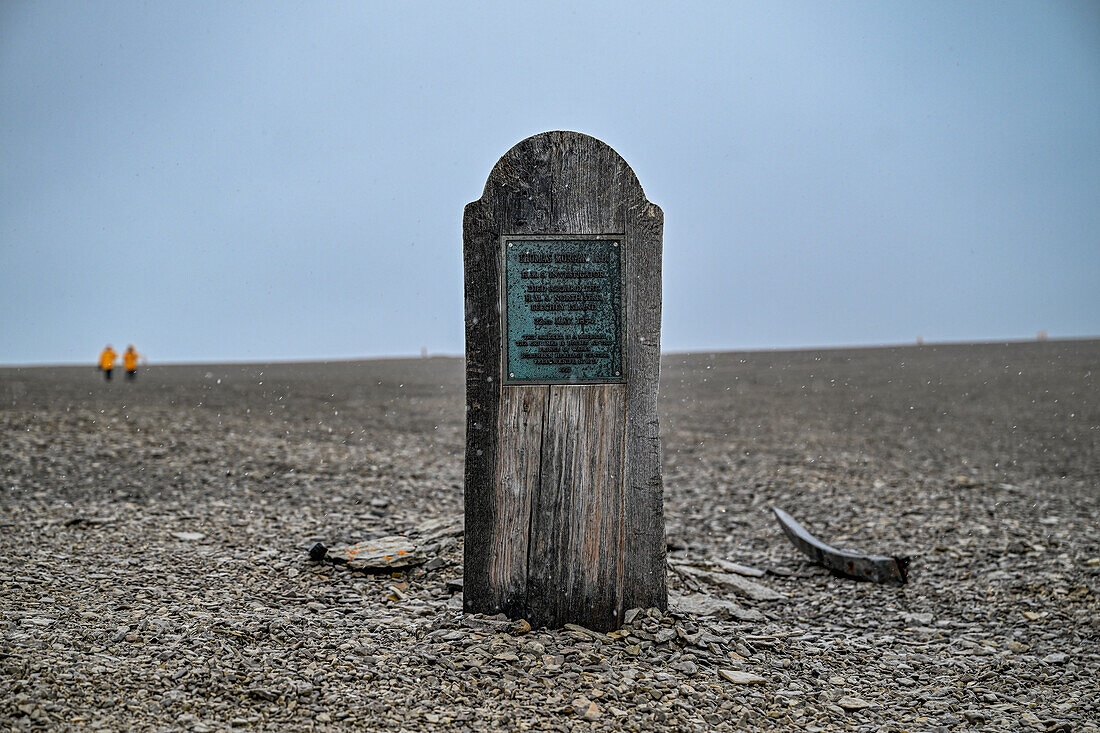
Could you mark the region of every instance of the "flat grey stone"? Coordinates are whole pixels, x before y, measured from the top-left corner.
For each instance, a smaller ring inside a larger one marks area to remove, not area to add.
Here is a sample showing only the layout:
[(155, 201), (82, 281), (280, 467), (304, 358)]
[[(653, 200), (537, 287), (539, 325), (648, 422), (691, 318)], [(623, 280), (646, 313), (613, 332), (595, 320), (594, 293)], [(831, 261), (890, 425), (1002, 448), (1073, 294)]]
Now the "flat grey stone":
[(695, 578), (744, 598), (759, 601), (766, 601), (782, 599), (785, 595), (760, 584), (735, 574), (731, 573), (709, 571), (689, 565), (674, 565), (675, 570), (681, 574)]
[(464, 518), (462, 514), (426, 521), (417, 526), (416, 531), (418, 542), (425, 544), (446, 537), (458, 537), (464, 534)]
[(721, 669), (718, 674), (724, 679), (735, 684), (763, 684), (767, 682), (767, 679), (758, 675), (742, 671), (726, 669)]
[(851, 696), (844, 696), (835, 702), (840, 707), (847, 711), (853, 711), (873, 707), (872, 703), (857, 697)]
[(766, 571), (718, 558), (717, 558), (712, 561), (724, 571), (750, 577), (763, 577)]
[(416, 546), (406, 537), (395, 535), (363, 541), (350, 546), (330, 549), (327, 558), (335, 563), (345, 565), (352, 570), (368, 572), (388, 571), (415, 566), (424, 563), (426, 559)]
[(753, 609), (747, 609), (731, 601), (702, 594), (685, 595), (681, 596), (670, 594), (669, 600), (670, 608), (682, 613), (705, 617), (709, 616), (744, 621), (763, 621), (763, 614)]

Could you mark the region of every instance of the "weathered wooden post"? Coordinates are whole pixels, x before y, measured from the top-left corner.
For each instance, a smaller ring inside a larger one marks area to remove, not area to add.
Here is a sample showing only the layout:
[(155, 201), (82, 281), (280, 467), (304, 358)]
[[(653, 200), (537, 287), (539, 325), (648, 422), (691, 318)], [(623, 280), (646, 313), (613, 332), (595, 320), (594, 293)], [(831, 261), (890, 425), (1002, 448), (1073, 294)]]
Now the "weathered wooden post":
[(467, 205), (464, 214), (467, 417), (466, 423), (464, 605), (467, 612), (499, 613), (555, 628), (569, 621), (597, 630), (617, 629), (627, 608), (667, 606), (660, 440), (657, 411), (661, 310), (662, 210), (647, 200), (631, 167), (606, 143), (579, 133), (558, 131), (531, 136), (508, 151), (492, 169), (480, 199)]

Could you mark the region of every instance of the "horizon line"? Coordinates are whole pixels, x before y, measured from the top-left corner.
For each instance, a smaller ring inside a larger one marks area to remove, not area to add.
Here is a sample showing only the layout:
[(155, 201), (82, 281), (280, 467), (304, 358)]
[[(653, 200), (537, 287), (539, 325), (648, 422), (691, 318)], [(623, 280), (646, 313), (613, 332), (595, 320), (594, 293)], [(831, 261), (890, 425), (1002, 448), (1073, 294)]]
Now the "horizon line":
[[(1079, 342), (1100, 340), (1100, 335), (1034, 338), (892, 342), (871, 344), (855, 344), (746, 348), (661, 350), (661, 357), (741, 353), (777, 353), (790, 352), (919, 348), (943, 346), (970, 346)], [(465, 359), (465, 354), (444, 352), (430, 353), (402, 354), (309, 359), (289, 358), (166, 361), (155, 363), (157, 367), (220, 365), (235, 366), (342, 363), (376, 361), (414, 361), (432, 359)], [(48, 362), (0, 363), (0, 369), (87, 367), (95, 367), (96, 359), (76, 362)]]

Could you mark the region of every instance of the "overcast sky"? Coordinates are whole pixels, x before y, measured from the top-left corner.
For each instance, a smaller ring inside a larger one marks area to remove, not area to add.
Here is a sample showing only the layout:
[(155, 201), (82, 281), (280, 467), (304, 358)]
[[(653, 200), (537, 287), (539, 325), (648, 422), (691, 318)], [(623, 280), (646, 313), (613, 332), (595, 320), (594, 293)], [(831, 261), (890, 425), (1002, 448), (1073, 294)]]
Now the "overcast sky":
[(0, 3), (0, 363), (92, 361), (104, 343), (135, 343), (151, 362), (351, 357), (463, 351), (461, 208), (478, 197), (493, 163), (520, 139), (545, 130), (573, 129), (598, 137), (622, 154), (665, 215), (664, 350), (706, 350), (1021, 338), (1100, 335), (1100, 2), (824, 3), (437, 3), (15, 2)]

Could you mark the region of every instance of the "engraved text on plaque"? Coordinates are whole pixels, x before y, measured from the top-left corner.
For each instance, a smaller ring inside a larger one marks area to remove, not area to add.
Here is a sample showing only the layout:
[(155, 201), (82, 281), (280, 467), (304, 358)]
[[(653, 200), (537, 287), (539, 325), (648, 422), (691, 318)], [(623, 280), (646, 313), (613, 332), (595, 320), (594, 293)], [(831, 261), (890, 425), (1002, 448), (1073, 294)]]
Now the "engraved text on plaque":
[(620, 272), (621, 238), (560, 238), (506, 237), (504, 241), (504, 316), (506, 327), (504, 374), (505, 382), (622, 382), (622, 325)]

